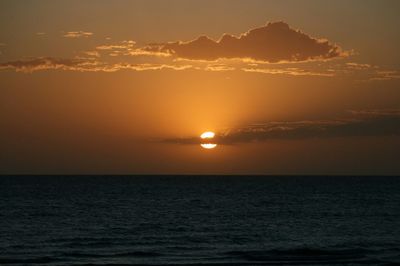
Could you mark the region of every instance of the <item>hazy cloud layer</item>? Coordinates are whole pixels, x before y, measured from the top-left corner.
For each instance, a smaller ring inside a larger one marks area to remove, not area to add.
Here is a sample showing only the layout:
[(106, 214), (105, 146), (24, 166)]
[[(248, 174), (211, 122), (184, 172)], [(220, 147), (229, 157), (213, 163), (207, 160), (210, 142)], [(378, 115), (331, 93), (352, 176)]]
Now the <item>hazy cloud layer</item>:
[[(226, 144), (245, 143), (265, 141), (276, 139), (297, 139), (320, 138), (375, 136), (381, 136), (400, 135), (400, 109), (385, 109), (383, 110), (372, 110), (350, 111), (350, 116), (340, 119), (309, 121), (268, 122), (246, 126), (241, 128), (233, 129), (225, 133), (219, 133), (212, 142), (220, 144)], [(167, 139), (162, 142), (166, 143), (189, 144), (198, 144), (202, 141), (197, 137), (190, 137), (186, 138)]]
[(109, 58), (105, 58), (101, 51), (112, 51), (110, 59), (115, 51), (109, 49), (107, 45), (102, 48), (83, 52), (78, 56), (71, 58), (62, 58), (46, 57), (32, 58), (21, 60), (17, 60), (0, 63), (0, 70), (13, 70), (24, 73), (32, 73), (38, 71), (54, 70), (65, 71), (94, 72), (114, 72), (122, 70), (130, 70), (137, 71), (170, 69), (173, 70), (189, 70), (221, 72), (236, 71), (266, 75), (284, 75), (296, 77), (306, 77), (304, 76), (329, 78), (334, 77), (343, 77), (352, 79), (353, 81), (370, 82), (382, 82), (400, 79), (400, 71), (394, 70), (387, 70), (374, 66), (353, 63), (337, 64), (331, 65), (330, 62), (323, 62), (317, 66), (306, 63), (298, 64), (295, 68), (293, 65), (281, 64), (276, 64), (272, 65), (235, 63), (223, 60), (220, 62), (196, 62), (184, 60), (178, 60), (176, 61), (165, 58), (158, 57), (158, 60), (149, 60), (145, 59), (137, 60), (126, 60), (126, 58), (119, 58), (115, 60), (109, 60)]
[(193, 41), (185, 42), (180, 41), (176, 42), (161, 44), (152, 44), (145, 48), (147, 51), (169, 53), (180, 58), (196, 60), (216, 60), (222, 58), (240, 58), (273, 63), (278, 62), (297, 62), (313, 60), (323, 60), (341, 57), (347, 54), (338, 46), (324, 39), (317, 39), (309, 36), (301, 31), (292, 29), (284, 22), (274, 22), (262, 27), (251, 30), (237, 37), (225, 33), (219, 41), (214, 41), (206, 36), (202, 36)]

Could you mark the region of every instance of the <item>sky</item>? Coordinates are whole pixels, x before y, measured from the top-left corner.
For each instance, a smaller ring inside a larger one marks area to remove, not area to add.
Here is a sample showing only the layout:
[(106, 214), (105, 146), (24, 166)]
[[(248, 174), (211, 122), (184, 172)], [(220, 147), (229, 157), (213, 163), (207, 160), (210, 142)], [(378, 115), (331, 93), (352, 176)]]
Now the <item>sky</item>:
[[(224, 174), (317, 175), (400, 175), (400, 63), (399, 0), (343, 0), (331, 1), (309, 0), (190, 0), (77, 1), (28, 0), (24, 1), (2, 0), (0, 6), (0, 174)], [(204, 140), (199, 136), (206, 131), (215, 132), (215, 138)], [(204, 149), (201, 144), (210, 143), (218, 145), (212, 149)]]

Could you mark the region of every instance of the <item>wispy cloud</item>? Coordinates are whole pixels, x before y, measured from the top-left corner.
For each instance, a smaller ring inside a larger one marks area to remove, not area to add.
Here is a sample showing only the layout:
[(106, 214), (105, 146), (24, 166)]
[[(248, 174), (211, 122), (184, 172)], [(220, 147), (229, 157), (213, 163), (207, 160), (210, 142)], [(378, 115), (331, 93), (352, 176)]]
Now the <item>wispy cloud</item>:
[(100, 45), (95, 48), (101, 52), (106, 53), (110, 56), (145, 56), (164, 57), (168, 57), (172, 56), (168, 53), (166, 52), (156, 51), (152, 51), (145, 48), (147, 47), (136, 47), (136, 42), (131, 40), (127, 41), (123, 41), (118, 43), (101, 45)]
[(364, 110), (350, 110), (349, 112), (354, 115), (358, 116), (369, 117), (383, 117), (388, 116), (388, 117), (392, 116), (397, 117), (397, 115), (400, 119), (400, 109), (368, 109)]
[(349, 62), (345, 64), (349, 69), (353, 69), (358, 70), (368, 69), (372, 68), (372, 65), (370, 64), (365, 64), (353, 62)]
[[(191, 60), (172, 60), (168, 58), (158, 57), (159, 60), (147, 60), (145, 57), (140, 60), (125, 60), (130, 58), (119, 57), (113, 61), (103, 57), (102, 51), (112, 51), (108, 56), (114, 56), (114, 51), (108, 49), (109, 46), (101, 46), (100, 49), (91, 50), (83, 52), (78, 56), (71, 58), (61, 58), (47, 57), (31, 58), (0, 63), (0, 70), (14, 70), (18, 72), (29, 73), (40, 71), (51, 70), (89, 72), (99, 71), (108, 72), (114, 72), (122, 70), (134, 70), (136, 71), (169, 69), (174, 70), (186, 70), (190, 69), (200, 71), (224, 72), (231, 71), (239, 71), (247, 73), (255, 73), (269, 75), (285, 75), (295, 77), (322, 77), (327, 78), (334, 77), (348, 77), (355, 81), (369, 82), (376, 81), (382, 82), (390, 80), (400, 79), (400, 71), (392, 70), (385, 70), (375, 66), (362, 64), (361, 66), (352, 64), (340, 64), (330, 65), (326, 62), (321, 65), (307, 65), (307, 63), (303, 63), (295, 67), (284, 64), (253, 64), (233, 63), (228, 60), (214, 63), (193, 61)], [(134, 43), (126, 43), (126, 46), (130, 47)], [(119, 48), (109, 48), (112, 49), (121, 49), (119, 45)], [(118, 52), (115, 56), (121, 56)]]
[(273, 75), (307, 76), (332, 77), (350, 78), (355, 82), (387, 81), (392, 80), (400, 79), (400, 71), (387, 69), (374, 65), (370, 64), (350, 62), (340, 63), (326, 61), (328, 62), (320, 62), (317, 64), (301, 63), (289, 64), (257, 64), (251, 63), (246, 66), (239, 68), (245, 72)]
[(372, 81), (383, 81), (396, 79), (400, 79), (400, 71), (394, 70), (378, 70), (374, 73), (376, 74), (369, 79)]
[(89, 51), (83, 52), (83, 54), (89, 56), (91, 58), (96, 58), (100, 57), (100, 53), (98, 51), (94, 50), (95, 51)]
[(331, 77), (335, 76), (335, 74), (331, 72), (323, 72), (311, 71), (299, 68), (280, 68), (282, 69), (274, 68), (242, 68), (243, 71), (248, 72), (260, 73), (267, 74), (271, 74), (275, 75), (277, 74), (282, 75), (303, 76), (318, 76)]
[(42, 58), (35, 58), (24, 60), (19, 60), (0, 63), (0, 70), (9, 69), (14, 69), (19, 72), (31, 73), (35, 71), (43, 70), (56, 69), (65, 69), (74, 68), (79, 66), (85, 62), (77, 59), (63, 59), (47, 57)]
[(190, 69), (193, 67), (190, 65), (178, 65), (158, 64), (114, 64), (113, 67), (114, 71), (123, 70), (133, 70), (138, 71), (157, 70), (167, 69), (174, 70), (183, 70)]
[(354, 78), (354, 80), (365, 82), (378, 81), (388, 81), (393, 80), (400, 79), (400, 70), (388, 69), (376, 65), (361, 63), (350, 62), (352, 63), (347, 63), (343, 66), (337, 67), (335, 71), (336, 73), (345, 75), (350, 76)]
[(87, 37), (85, 38), (92, 36), (93, 34), (92, 32), (78, 31), (69, 31), (71, 32), (66, 32), (63, 36), (63, 37), (68, 38), (76, 38)]
[(101, 45), (96, 47), (97, 50), (105, 51), (114, 50), (122, 50), (124, 51), (132, 49), (135, 46), (136, 42), (131, 40), (123, 41), (119, 43), (115, 44), (111, 44)]
[(209, 64), (211, 65), (207, 65), (204, 69), (206, 71), (213, 71), (217, 72), (228, 71), (232, 71), (236, 69), (235, 67), (230, 66), (223, 64)]
[(157, 70), (167, 69), (176, 70), (185, 70), (193, 67), (190, 65), (180, 65), (158, 64), (146, 64), (148, 63), (141, 64), (119, 63), (106, 63), (91, 59), (77, 57), (73, 59), (66, 59), (47, 57), (42, 58), (37, 58), (0, 63), (0, 70), (13, 69), (18, 72), (32, 73), (32, 72), (44, 70), (65, 70), (69, 71), (92, 72), (114, 72), (122, 70), (132, 70), (136, 71)]
[[(400, 135), (400, 109), (382, 109), (380, 110), (370, 110), (350, 111), (349, 116), (336, 119), (300, 121), (273, 121), (255, 124), (229, 130), (218, 134), (213, 141), (219, 144), (227, 144), (246, 143), (266, 141), (274, 139), (291, 140), (313, 138), (327, 138), (344, 137), (381, 136)], [(198, 144), (202, 141), (197, 137), (188, 137), (186, 138), (179, 138), (165, 139), (161, 142), (169, 143), (184, 144)]]

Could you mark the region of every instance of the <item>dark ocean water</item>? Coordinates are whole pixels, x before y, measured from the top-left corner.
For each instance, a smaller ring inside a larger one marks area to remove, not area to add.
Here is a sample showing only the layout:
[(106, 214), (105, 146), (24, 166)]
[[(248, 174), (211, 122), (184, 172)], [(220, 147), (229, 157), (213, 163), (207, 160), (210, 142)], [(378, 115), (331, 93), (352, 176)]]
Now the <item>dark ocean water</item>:
[(136, 264), (155, 265), (162, 264), (203, 265), (399, 265), (400, 261), (400, 177), (334, 177), (318, 176), (310, 177), (234, 176), (180, 176), (176, 177), (144, 176), (42, 176), (8, 177), (0, 177), (0, 265), (27, 265), (77, 265)]

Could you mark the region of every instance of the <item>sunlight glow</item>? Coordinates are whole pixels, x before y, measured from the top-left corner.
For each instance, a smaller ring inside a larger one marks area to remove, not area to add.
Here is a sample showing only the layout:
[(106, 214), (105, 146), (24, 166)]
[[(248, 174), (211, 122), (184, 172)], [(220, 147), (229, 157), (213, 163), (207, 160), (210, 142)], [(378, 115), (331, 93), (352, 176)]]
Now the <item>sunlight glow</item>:
[[(215, 133), (210, 131), (208, 131), (201, 134), (200, 138), (204, 140), (214, 139), (213, 138), (215, 137)], [(203, 143), (201, 144), (200, 144), (202, 148), (207, 149), (213, 149), (218, 146), (214, 143)]]
[(206, 144), (201, 144), (201, 148), (202, 147), (205, 149), (213, 149), (218, 146), (216, 145), (218, 144), (213, 144), (210, 143)]
[(203, 139), (211, 139), (215, 137), (215, 133), (210, 131), (206, 132), (204, 132), (200, 137)]

